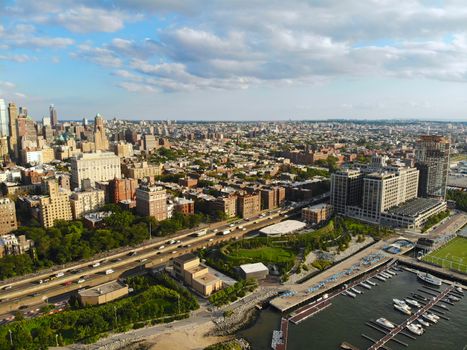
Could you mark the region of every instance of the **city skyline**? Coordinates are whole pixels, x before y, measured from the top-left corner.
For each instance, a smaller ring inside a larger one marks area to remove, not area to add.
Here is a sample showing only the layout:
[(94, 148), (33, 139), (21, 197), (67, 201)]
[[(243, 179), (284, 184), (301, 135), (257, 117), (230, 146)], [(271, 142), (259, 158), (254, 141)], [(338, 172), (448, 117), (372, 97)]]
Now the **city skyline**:
[(341, 118), (350, 119), (413, 119), (465, 121), (467, 62), (464, 57), (467, 50), (467, 7), (459, 1), (377, 1), (367, 0), (352, 4), (329, 1), (295, 1), (286, 6), (280, 2), (242, 1), (224, 3), (184, 1), (98, 1), (45, 1), (40, 4), (27, 0), (0, 2), (1, 23), (0, 28), (0, 98), (27, 107), (35, 121), (49, 115), (49, 104), (55, 104), (60, 121), (91, 118), (98, 112), (108, 119), (115, 117), (132, 120), (170, 119), (187, 120), (292, 120)]

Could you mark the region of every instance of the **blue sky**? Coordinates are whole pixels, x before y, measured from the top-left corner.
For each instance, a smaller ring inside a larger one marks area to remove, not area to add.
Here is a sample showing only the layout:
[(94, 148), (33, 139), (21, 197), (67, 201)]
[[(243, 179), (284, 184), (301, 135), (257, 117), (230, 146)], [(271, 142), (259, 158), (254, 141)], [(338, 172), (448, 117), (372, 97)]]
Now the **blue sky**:
[(409, 118), (455, 120), (467, 120), (467, 2), (459, 0), (346, 0), (310, 0), (306, 1), (248, 0), (114, 0), (95, 1), (87, 0), (0, 0), (0, 97), (27, 107), (34, 118), (39, 119), (48, 112), (48, 104), (55, 103), (61, 119), (89, 118), (99, 112), (107, 118), (137, 119), (266, 120), (344, 118)]

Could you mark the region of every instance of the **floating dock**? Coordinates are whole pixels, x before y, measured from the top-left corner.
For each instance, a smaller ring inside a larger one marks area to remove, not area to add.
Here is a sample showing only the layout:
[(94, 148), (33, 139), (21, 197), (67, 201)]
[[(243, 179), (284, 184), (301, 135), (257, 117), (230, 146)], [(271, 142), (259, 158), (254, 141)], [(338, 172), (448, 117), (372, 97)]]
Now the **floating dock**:
[(410, 317), (402, 323), (398, 325), (393, 329), (388, 332), (384, 337), (376, 341), (372, 339), (373, 343), (367, 350), (376, 350), (380, 348), (383, 348), (386, 343), (392, 339), (398, 334), (400, 333), (406, 328), (407, 324), (411, 323), (416, 320), (422, 315), (433, 307), (437, 303), (449, 294), (455, 287), (451, 285), (434, 298), (429, 300), (427, 304), (417, 311)]
[(271, 344), (271, 348), (274, 350), (286, 350), (287, 348), (288, 329), (288, 325), (289, 321), (285, 318), (281, 318), (280, 329), (281, 330), (274, 330), (273, 332)]

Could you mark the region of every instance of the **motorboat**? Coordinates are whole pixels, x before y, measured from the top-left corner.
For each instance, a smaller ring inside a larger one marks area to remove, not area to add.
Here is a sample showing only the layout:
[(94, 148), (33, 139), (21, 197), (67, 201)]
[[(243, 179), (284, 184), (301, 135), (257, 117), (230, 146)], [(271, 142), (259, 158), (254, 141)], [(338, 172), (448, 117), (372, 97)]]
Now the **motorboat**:
[(385, 272), (381, 272), (380, 275), (381, 275), (387, 279), (391, 278), (393, 276)]
[(418, 301), (412, 299), (406, 298), (405, 300), (406, 304), (419, 308), (422, 306)]
[(396, 274), (396, 273), (389, 269), (385, 271), (387, 273), (393, 276), (397, 275)]
[(430, 325), (430, 323), (426, 321), (421, 318), (419, 318), (418, 321), (420, 324), (426, 327), (429, 327)]
[(394, 304), (394, 308), (399, 311), (406, 315), (411, 315), (411, 313), (410, 309), (406, 306), (405, 307), (398, 304)]
[(352, 287), (351, 290), (356, 293), (359, 294), (363, 294), (363, 292), (356, 288)]
[(346, 295), (351, 297), (354, 298), (356, 297), (356, 294), (348, 290), (346, 291)]
[(408, 323), (406, 327), (410, 332), (419, 336), (423, 334), (423, 328), (419, 325), (412, 323)]
[(394, 298), (393, 301), (396, 304), (407, 308), (410, 309), (410, 308), (404, 300), (402, 300)]
[(424, 273), (420, 272), (418, 274), (417, 272), (417, 277), (423, 281), (430, 284), (437, 286), (441, 286), (442, 282), (442, 280), (428, 273)]
[(389, 321), (385, 318), (378, 318), (376, 321), (376, 323), (385, 327), (386, 328), (392, 329), (395, 328), (395, 324)]
[(372, 286), (376, 286), (377, 284), (369, 279), (369, 280), (366, 281), (366, 283)]
[(386, 282), (386, 278), (385, 278), (378, 274), (379, 275), (375, 275), (374, 277), (379, 280), (384, 282), (385, 280)]
[(458, 293), (463, 294), (464, 291), (463, 291), (462, 287), (458, 286), (456, 287), (455, 288), (455, 289)]
[(438, 322), (438, 318), (437, 320), (432, 314), (423, 314), (422, 316), (424, 319), (429, 321), (433, 323), (437, 323)]
[(433, 313), (430, 313), (428, 312), (426, 313), (437, 320), (441, 319), (440, 318), (439, 316)]
[(368, 284), (364, 282), (361, 282), (360, 285), (361, 286), (367, 289), (371, 289), (371, 286)]
[(452, 301), (456, 302), (460, 301), (460, 298), (454, 297), (456, 296), (449, 295), (448, 298), (451, 302)]

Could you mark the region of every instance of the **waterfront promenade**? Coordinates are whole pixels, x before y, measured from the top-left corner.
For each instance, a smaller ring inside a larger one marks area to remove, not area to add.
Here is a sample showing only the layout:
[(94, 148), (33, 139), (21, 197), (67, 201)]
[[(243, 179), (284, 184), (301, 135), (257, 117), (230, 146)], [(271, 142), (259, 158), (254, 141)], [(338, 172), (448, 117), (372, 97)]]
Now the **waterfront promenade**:
[(313, 298), (339, 285), (366, 273), (371, 270), (388, 262), (394, 256), (386, 255), (376, 263), (366, 266), (361, 267), (355, 270), (351, 273), (326, 284), (324, 288), (318, 289), (310, 293), (310, 288), (319, 284), (342, 271), (348, 269), (357, 264), (361, 263), (362, 259), (372, 254), (382, 254), (382, 249), (390, 243), (382, 240), (355, 254), (347, 259), (333, 266), (303, 283), (289, 286), (289, 291), (288, 296), (279, 296), (270, 301), (270, 304), (281, 312), (285, 312), (292, 309)]

